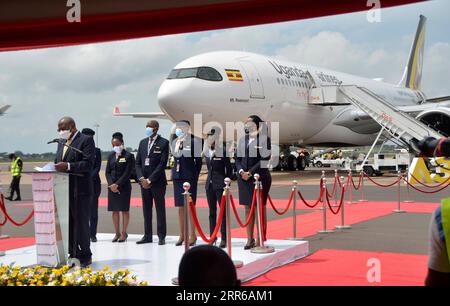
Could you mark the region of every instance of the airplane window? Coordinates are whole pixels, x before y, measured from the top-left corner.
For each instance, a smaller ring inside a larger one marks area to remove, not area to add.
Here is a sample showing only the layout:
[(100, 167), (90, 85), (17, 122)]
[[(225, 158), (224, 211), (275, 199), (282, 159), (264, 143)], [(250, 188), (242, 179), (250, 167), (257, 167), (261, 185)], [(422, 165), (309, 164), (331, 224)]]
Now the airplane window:
[(178, 72), (179, 74), (179, 69), (173, 69), (170, 73), (168, 77), (166, 78), (171, 79), (173, 79), (177, 78)]
[(180, 69), (180, 70), (177, 76), (178, 79), (182, 78), (186, 78), (195, 77), (197, 76), (197, 72), (198, 68), (187, 68), (185, 69)]
[(167, 79), (171, 79), (192, 78), (199, 78), (204, 80), (215, 81), (221, 81), (222, 77), (218, 71), (213, 68), (209, 67), (199, 67), (197, 68), (191, 68), (173, 69), (170, 73)]
[(199, 67), (198, 69), (197, 76), (198, 78), (206, 80), (215, 81), (221, 81), (222, 79), (222, 77), (218, 71), (213, 68), (209, 67)]

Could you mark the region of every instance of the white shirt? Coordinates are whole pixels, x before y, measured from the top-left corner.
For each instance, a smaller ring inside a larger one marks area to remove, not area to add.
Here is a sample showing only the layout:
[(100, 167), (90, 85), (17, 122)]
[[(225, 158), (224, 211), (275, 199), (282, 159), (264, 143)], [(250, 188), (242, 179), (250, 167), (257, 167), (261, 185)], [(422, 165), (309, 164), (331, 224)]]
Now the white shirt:
[(151, 137), (149, 137), (148, 144), (148, 152), (147, 156), (148, 156), (153, 145), (158, 137), (158, 135), (156, 135), (153, 139), (153, 141), (151, 141)]
[[(71, 144), (74, 138), (75, 139), (76, 136), (79, 132), (79, 130), (77, 130), (74, 135), (70, 138), (71, 140)], [(67, 171), (70, 171), (70, 163), (67, 163)], [(69, 138), (66, 142), (66, 144), (68, 140), (69, 142)]]

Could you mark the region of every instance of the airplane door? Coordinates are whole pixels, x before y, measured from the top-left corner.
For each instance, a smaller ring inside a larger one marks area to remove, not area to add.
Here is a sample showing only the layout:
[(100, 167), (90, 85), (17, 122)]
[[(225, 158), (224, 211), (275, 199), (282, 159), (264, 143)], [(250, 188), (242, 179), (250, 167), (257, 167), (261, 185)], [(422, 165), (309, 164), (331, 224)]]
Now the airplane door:
[(307, 70), (306, 74), (310, 84), (309, 83), (309, 87), (308, 100), (307, 98), (308, 104), (319, 104), (323, 103), (323, 91), (321, 86), (320, 85), (320, 80), (319, 80), (308, 71)]
[(262, 80), (254, 64), (251, 62), (243, 60), (239, 60), (240, 63), (243, 68), (250, 87), (250, 97), (252, 98), (263, 99), (265, 98), (263, 85)]

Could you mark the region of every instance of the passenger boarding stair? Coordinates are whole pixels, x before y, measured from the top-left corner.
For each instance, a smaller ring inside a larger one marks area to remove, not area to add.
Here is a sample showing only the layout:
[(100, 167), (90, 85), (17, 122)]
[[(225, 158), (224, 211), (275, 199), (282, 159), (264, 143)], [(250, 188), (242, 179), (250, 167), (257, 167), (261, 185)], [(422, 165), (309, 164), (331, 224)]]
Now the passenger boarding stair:
[[(349, 103), (360, 109), (366, 113), (394, 138), (403, 142), (417, 151), (416, 143), (424, 138), (430, 136), (438, 139), (444, 136), (440, 133), (424, 124), (420, 121), (401, 111), (395, 106), (366, 88), (354, 85), (339, 85), (322, 87), (323, 91), (323, 96), (320, 100), (324, 101), (323, 105), (330, 105), (326, 101), (331, 101), (325, 97), (327, 92), (332, 93), (330, 98), (335, 101), (334, 105), (344, 105)], [(320, 105), (320, 103), (315, 102), (310, 104)]]

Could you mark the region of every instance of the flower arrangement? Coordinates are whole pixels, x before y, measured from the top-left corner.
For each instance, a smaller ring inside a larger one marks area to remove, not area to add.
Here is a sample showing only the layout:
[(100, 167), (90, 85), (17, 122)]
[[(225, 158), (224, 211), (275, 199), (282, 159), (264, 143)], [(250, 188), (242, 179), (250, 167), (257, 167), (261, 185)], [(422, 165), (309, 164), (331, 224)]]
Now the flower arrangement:
[(147, 282), (144, 281), (138, 282), (136, 276), (130, 276), (130, 271), (127, 269), (120, 269), (116, 271), (112, 271), (108, 266), (104, 266), (103, 270), (93, 271), (91, 267), (82, 269), (78, 267), (72, 268), (68, 266), (64, 266), (60, 268), (49, 268), (40, 266), (28, 267), (27, 268), (12, 265), (0, 265), (0, 286), (148, 286)]

